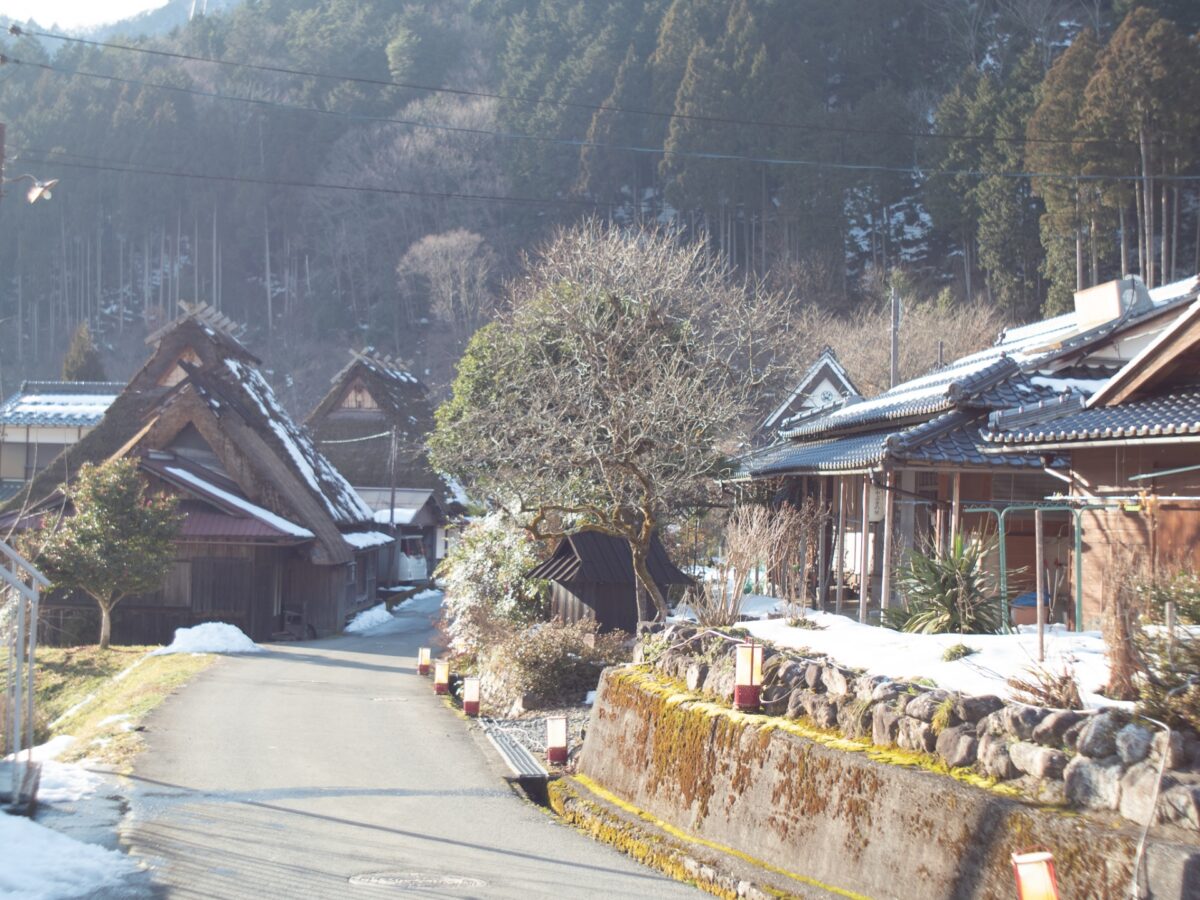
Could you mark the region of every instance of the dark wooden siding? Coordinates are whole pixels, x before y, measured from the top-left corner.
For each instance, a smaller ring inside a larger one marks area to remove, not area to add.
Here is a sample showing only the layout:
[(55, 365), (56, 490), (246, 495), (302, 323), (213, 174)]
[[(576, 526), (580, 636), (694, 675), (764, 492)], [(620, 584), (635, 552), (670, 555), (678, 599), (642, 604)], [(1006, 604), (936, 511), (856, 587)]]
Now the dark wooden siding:
[(590, 581), (574, 580), (568, 583), (550, 582), (551, 616), (571, 624), (585, 619), (595, 619), (603, 631), (620, 630), (632, 633), (636, 630), (637, 620), (636, 598), (633, 584), (600, 584)]

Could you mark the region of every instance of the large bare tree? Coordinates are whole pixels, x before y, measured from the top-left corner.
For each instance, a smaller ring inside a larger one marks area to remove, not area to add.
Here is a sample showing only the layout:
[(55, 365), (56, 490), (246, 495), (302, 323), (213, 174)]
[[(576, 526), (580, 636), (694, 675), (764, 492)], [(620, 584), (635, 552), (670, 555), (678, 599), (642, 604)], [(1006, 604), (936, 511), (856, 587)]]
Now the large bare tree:
[[(620, 230), (592, 221), (557, 234), (528, 264), (525, 274), (510, 286), (508, 308), (498, 319), (475, 334), (460, 364), (451, 399), (439, 409), (430, 447), (435, 466), (463, 480), (475, 492), (527, 514), (531, 533), (543, 540), (590, 528), (630, 541), (635, 573), (660, 616), (667, 612), (666, 600), (648, 572), (647, 561), (653, 533), (672, 511), (698, 503), (709, 490), (757, 393), (773, 376), (793, 305), (786, 296), (738, 283), (697, 244), (683, 244), (670, 234), (648, 230)], [(650, 618), (644, 600), (639, 601), (639, 615)]]

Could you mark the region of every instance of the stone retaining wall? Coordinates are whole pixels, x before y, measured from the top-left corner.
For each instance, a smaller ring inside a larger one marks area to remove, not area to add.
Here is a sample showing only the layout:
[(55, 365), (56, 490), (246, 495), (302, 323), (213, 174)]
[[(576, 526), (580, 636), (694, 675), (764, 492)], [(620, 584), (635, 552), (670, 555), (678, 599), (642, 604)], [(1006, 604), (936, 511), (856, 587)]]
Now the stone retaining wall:
[[(869, 897), (1012, 897), (1014, 892), (1010, 855), (1033, 848), (1048, 849), (1055, 854), (1063, 897), (1128, 897), (1138, 833), (1133, 827), (1110, 827), (1044, 808), (913, 765), (916, 755), (874, 748), (866, 741), (853, 741), (801, 719), (742, 714), (689, 690), (646, 665), (605, 671), (580, 760), (580, 772), (634, 806), (695, 835), (837, 889)], [(1154, 839), (1147, 848), (1146, 869), (1156, 897), (1200, 897), (1200, 862), (1194, 845)], [(860, 734), (874, 729), (874, 712), (855, 712)], [(844, 708), (860, 705), (847, 680)], [(724, 664), (716, 660), (701, 681)], [(781, 697), (769, 700), (778, 709)]]
[[(1080, 712), (1039, 708), (1003, 701), (995, 696), (968, 696), (916, 683), (858, 674), (827, 658), (809, 658), (769, 649), (765, 651), (763, 699), (765, 712), (797, 719), (881, 746), (930, 755), (951, 769), (969, 768), (981, 776), (1003, 782), (1033, 800), (1066, 804), (1078, 809), (1113, 811), (1143, 826), (1153, 815), (1154, 823), (1200, 832), (1200, 741), (1194, 734), (1168, 733), (1118, 710)], [(727, 702), (732, 699), (734, 642), (693, 628), (672, 627), (642, 640), (634, 655), (639, 660), (651, 655), (656, 669), (713, 698)], [(1159, 788), (1158, 776), (1165, 752), (1165, 775)]]

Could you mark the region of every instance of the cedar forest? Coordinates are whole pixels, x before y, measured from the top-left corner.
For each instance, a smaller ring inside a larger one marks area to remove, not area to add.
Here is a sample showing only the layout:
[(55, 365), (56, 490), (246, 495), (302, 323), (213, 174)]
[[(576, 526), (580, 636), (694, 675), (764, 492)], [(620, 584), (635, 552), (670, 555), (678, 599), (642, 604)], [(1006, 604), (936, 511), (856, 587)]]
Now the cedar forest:
[(1133, 271), (1153, 286), (1200, 270), (1200, 50), (1200, 4), (1180, 0), (694, 0), (257, 0), (201, 15), (166, 35), (106, 30), (108, 47), (26, 33), (0, 39), (0, 120), (7, 124), (6, 176), (59, 177), (52, 201), (28, 205), (14, 188), (0, 207), (0, 388), (8, 393), (21, 378), (57, 377), (73, 329), (88, 322), (112, 377), (125, 378), (145, 353), (140, 342), (184, 301), (205, 300), (248, 327), (246, 339), (295, 411), (305, 411), (352, 348), (371, 346), (407, 359), (439, 394), (470, 334), (487, 321), (524, 256), (560, 226), (583, 218), (671, 224), (749, 279), (794, 291), (795, 301), (843, 318), (878, 305), (895, 284), (907, 303), (982, 306), (1011, 323), (1067, 310), (1074, 290)]

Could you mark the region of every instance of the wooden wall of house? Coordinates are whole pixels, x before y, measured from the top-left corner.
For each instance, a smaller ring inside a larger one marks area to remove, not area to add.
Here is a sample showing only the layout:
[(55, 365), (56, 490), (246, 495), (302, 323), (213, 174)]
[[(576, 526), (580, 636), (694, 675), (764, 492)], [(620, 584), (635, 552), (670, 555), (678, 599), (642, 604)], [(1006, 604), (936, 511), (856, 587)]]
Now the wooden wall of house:
[[(1086, 511), (1083, 516), (1083, 539), (1084, 627), (1099, 629), (1105, 603), (1130, 565), (1165, 575), (1182, 567), (1200, 567), (1200, 501), (1162, 501), (1152, 513), (1138, 508)], [(1157, 447), (1086, 448), (1072, 452), (1073, 471), (1096, 491), (1132, 493), (1129, 477), (1159, 470), (1182, 468), (1198, 464), (1194, 448), (1182, 443)], [(1200, 470), (1136, 482), (1160, 496), (1200, 497)]]
[[(282, 626), (281, 603), (284, 571), (294, 557), (292, 549), (255, 545), (177, 543), (176, 556), (160, 590), (152, 594), (128, 597), (120, 602), (113, 613), (112, 643), (123, 645), (165, 644), (171, 641), (176, 630), (212, 620), (233, 624), (256, 641), (269, 640)], [(98, 635), (99, 615), (94, 602), (88, 596), (78, 593), (67, 596), (50, 595), (45, 602), (39, 639), (53, 646), (95, 642)]]
[(634, 584), (601, 584), (591, 581), (577, 580), (566, 583), (551, 581), (550, 586), (551, 616), (571, 624), (586, 619), (596, 619), (602, 631), (621, 630), (634, 634), (637, 624), (637, 611)]

